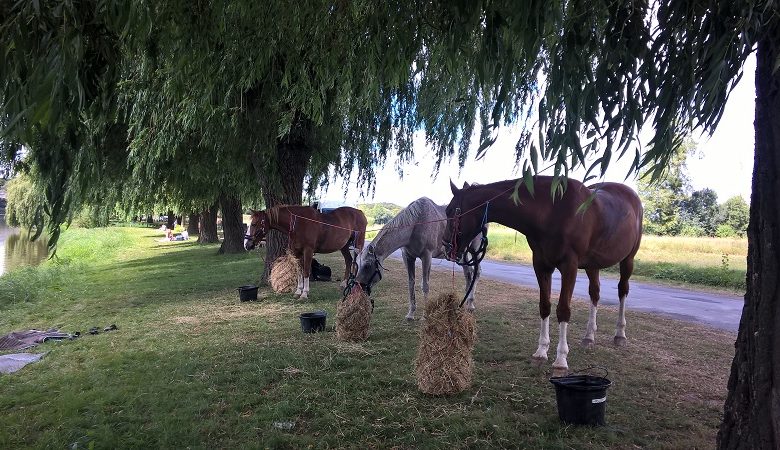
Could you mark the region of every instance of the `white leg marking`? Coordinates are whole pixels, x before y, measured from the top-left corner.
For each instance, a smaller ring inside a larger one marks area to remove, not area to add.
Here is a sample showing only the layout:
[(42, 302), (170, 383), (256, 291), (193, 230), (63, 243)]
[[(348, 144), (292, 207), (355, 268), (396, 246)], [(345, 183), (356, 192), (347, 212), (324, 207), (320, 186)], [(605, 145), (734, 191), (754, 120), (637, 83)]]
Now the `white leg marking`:
[(299, 296), (302, 294), (303, 288), (303, 278), (301, 273), (299, 272), (297, 276), (297, 288), (295, 294), (295, 296)]
[(308, 298), (309, 288), (309, 284), (310, 280), (309, 277), (307, 277), (303, 279), (303, 289), (302, 293), (300, 297), (301, 299), (305, 299)]
[(559, 322), (559, 342), (557, 348), (557, 354), (555, 362), (553, 364), (553, 369), (562, 371), (564, 370), (568, 370), (567, 356), (569, 351), (567, 340), (567, 334), (568, 322)]
[(547, 318), (541, 319), (540, 328), (540, 334), (538, 343), (538, 347), (536, 351), (533, 355), (534, 359), (548, 360), (547, 354), (549, 349), (550, 340), (549, 333), (549, 315)]
[(596, 320), (597, 314), (597, 306), (593, 305), (593, 303), (590, 303), (589, 317), (585, 337), (584, 335), (583, 341), (589, 341), (591, 344), (595, 342), (595, 334), (597, 330), (597, 324)]
[(625, 310), (625, 295), (619, 299), (619, 306), (617, 323), (616, 327), (615, 342), (617, 345), (621, 345), (625, 343), (626, 339), (625, 329), (626, 325)]

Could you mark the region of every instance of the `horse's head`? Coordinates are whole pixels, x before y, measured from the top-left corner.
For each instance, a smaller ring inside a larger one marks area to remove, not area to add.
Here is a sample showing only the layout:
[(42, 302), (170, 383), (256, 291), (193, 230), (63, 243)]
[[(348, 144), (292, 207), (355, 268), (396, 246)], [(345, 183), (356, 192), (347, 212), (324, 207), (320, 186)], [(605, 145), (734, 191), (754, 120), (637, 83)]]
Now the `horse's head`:
[(359, 254), (357, 260), (358, 268), (355, 280), (370, 296), (371, 287), (382, 279), (382, 275), (383, 267), (377, 255), (373, 244), (368, 244), (364, 250)]
[(465, 253), (471, 241), (481, 232), (486, 232), (485, 208), (479, 207), (480, 199), (468, 183), (464, 183), (463, 189), (459, 189), (450, 181), (453, 197), (446, 209), (447, 220), (442, 243), (444, 247), (446, 258), (460, 264), (465, 262)]
[(269, 230), (269, 217), (265, 211), (253, 211), (251, 215), (251, 220), (247, 235), (245, 237), (246, 240), (245, 245), (246, 250), (252, 250), (258, 243), (264, 239)]

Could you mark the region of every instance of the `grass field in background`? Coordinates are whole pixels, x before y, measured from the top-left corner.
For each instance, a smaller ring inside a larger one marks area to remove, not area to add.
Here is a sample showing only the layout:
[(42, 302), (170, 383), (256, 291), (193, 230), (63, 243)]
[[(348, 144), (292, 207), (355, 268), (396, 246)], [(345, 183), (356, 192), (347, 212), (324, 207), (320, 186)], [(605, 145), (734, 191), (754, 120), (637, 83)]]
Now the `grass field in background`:
[[(261, 289), (259, 302), (239, 303), (235, 287), (256, 281), (263, 267), (258, 253), (217, 256), (217, 245), (200, 246), (191, 242), (157, 242), (159, 232), (147, 229), (112, 228), (93, 230), (69, 230), (63, 235), (58, 259), (34, 268), (21, 269), (0, 277), (0, 331), (55, 327), (71, 332), (116, 323), (118, 330), (58, 343), (46, 343), (33, 351), (48, 351), (44, 359), (0, 380), (0, 448), (263, 448), (636, 448), (712, 448), (721, 415), (735, 336), (730, 333), (628, 310), (628, 346), (620, 349), (610, 345), (617, 313), (610, 307), (600, 308), (596, 350), (586, 351), (578, 346), (587, 321), (587, 304), (575, 302), (570, 329), (570, 368), (579, 369), (594, 365), (606, 367), (614, 384), (608, 391), (606, 428), (563, 427), (558, 421), (554, 391), (548, 380), (557, 339), (553, 329), (550, 362), (538, 369), (529, 362), (538, 338), (537, 291), (484, 280), (478, 289), (474, 387), (454, 397), (434, 398), (419, 394), (413, 376), (419, 321), (409, 325), (403, 319), (407, 307), (405, 274), (399, 261), (387, 260), (388, 273), (373, 292), (376, 303), (369, 342), (361, 344), (337, 343), (335, 333), (301, 334), (298, 313), (321, 309), (328, 311), (328, 328), (332, 328), (340, 290), (337, 283), (312, 283), (311, 298), (305, 303)], [(452, 290), (461, 278), (435, 270), (431, 283), (432, 295)], [(318, 260), (340, 271), (341, 255), (322, 255)], [(418, 315), (423, 307), (420, 293)]]
[[(641, 277), (693, 284), (744, 292), (746, 277), (747, 239), (709, 238), (674, 236), (658, 236), (644, 235), (635, 262), (634, 274)], [(487, 257), (491, 259), (531, 263), (531, 251), (524, 236), (512, 229), (496, 224), (491, 224), (489, 231), (489, 243)], [(616, 266), (609, 271), (617, 272)]]

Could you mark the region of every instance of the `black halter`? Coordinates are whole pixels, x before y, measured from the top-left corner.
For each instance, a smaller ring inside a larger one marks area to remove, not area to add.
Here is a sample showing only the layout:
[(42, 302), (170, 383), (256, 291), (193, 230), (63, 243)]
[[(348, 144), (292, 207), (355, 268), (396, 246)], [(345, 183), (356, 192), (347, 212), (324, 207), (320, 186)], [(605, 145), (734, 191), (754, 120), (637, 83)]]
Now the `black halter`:
[(248, 233), (244, 235), (244, 239), (245, 239), (250, 242), (251, 242), (254, 247), (256, 244), (257, 237), (262, 234), (265, 234), (265, 220), (261, 219), (258, 229), (254, 234), (250, 234)]
[[(343, 291), (343, 296), (342, 301), (345, 300), (356, 284), (369, 296), (373, 313), (374, 305), (374, 299), (370, 297), (371, 293), (371, 287), (375, 278), (378, 277), (380, 282), (382, 278), (382, 273), (380, 269), (384, 269), (379, 260), (375, 258), (374, 265), (374, 272), (367, 283), (360, 283), (356, 281), (357, 272), (359, 268), (356, 260), (353, 262), (347, 284)], [(374, 253), (370, 246), (366, 249), (370, 254)]]
[[(482, 235), (480, 245), (476, 250), (472, 250), (469, 243), (464, 251), (463, 257), (463, 261), (458, 260), (457, 255), (453, 255), (455, 263), (461, 266), (474, 267), (475, 270), (468, 288), (464, 297), (459, 306), (462, 307), (472, 290), (476, 281), (478, 266), (485, 257), (488, 244), (487, 229), (487, 224), (489, 201), (485, 203), (485, 209), (482, 220), (481, 227)], [(462, 235), (459, 229), (460, 219), (460, 208), (456, 208), (456, 215), (454, 219), (454, 223), (452, 236), (452, 240), (450, 246), (454, 249), (453, 253), (457, 253), (457, 236)]]

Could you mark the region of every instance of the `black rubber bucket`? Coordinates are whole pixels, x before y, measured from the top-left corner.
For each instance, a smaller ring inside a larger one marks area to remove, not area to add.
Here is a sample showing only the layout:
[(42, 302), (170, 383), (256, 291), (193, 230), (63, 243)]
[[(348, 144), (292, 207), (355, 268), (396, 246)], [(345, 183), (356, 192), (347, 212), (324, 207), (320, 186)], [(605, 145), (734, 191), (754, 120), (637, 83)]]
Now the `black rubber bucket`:
[(560, 420), (565, 424), (599, 426), (605, 425), (605, 412), (606, 408), (607, 388), (611, 386), (611, 381), (605, 377), (586, 375), (570, 375), (563, 377), (556, 377), (550, 378), (550, 382), (555, 386), (557, 405)]
[(240, 301), (244, 301), (257, 300), (258, 287), (253, 285), (246, 285), (238, 288)]
[(325, 331), (326, 318), (327, 314), (326, 311), (318, 311), (314, 312), (300, 313), (300, 318), (301, 326), (303, 333), (312, 333)]

